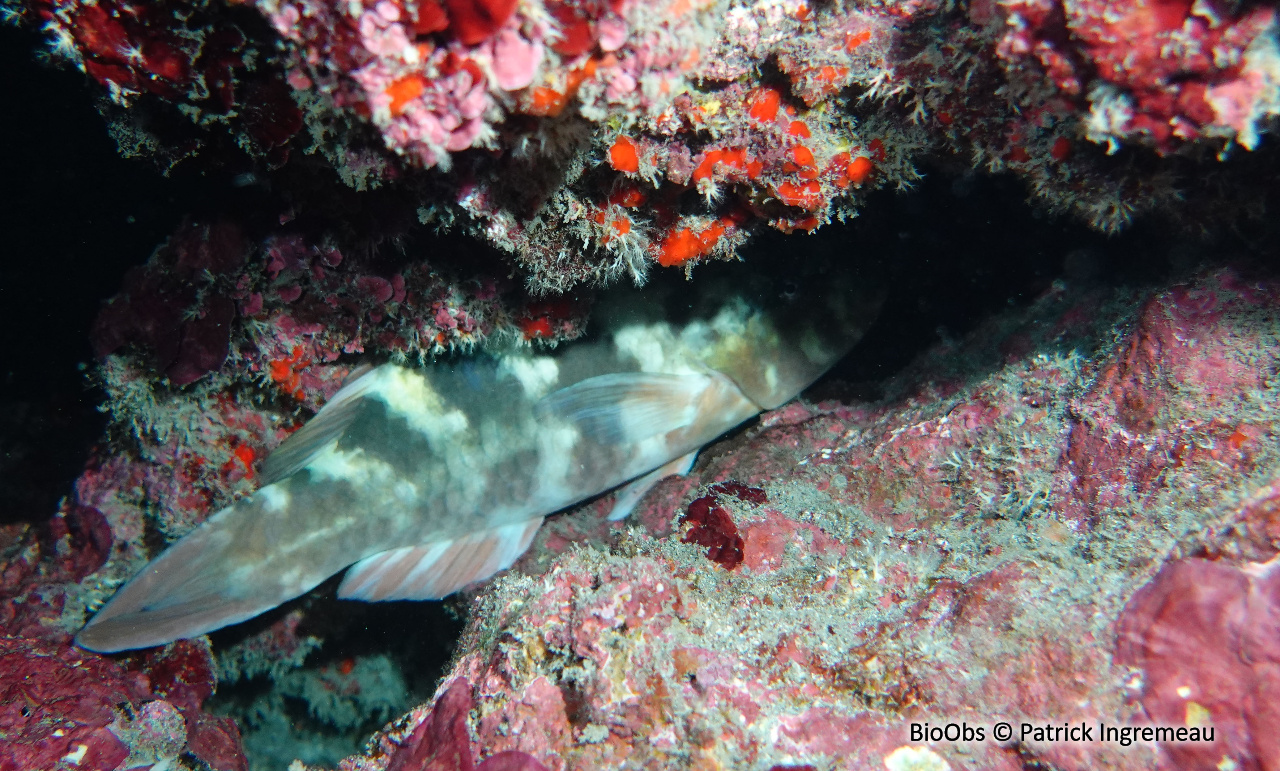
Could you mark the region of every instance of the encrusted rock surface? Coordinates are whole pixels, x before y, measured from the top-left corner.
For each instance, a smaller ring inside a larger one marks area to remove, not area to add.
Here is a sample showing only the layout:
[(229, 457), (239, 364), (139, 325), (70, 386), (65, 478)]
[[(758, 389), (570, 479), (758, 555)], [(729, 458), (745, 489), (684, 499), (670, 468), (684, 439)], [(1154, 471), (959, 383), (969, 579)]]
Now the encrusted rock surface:
[[(1102, 292), (1051, 291), (1025, 312), (992, 320), (963, 344), (937, 349), (900, 377), (888, 397), (877, 403), (791, 404), (707, 453), (690, 478), (665, 482), (643, 502), (632, 525), (581, 540), (604, 503), (554, 520), (522, 567), (482, 592), (442, 693), (470, 692), (475, 705), (467, 721), (475, 759), (509, 751), (525, 752), (550, 768), (1027, 768), (1272, 768), (1278, 756), (1273, 735), (1278, 575), (1276, 401), (1280, 299), (1276, 284), (1224, 269), (1169, 288), (1117, 296)], [(715, 496), (744, 545), (741, 564), (709, 558), (707, 547), (684, 540), (678, 522), (694, 500), (728, 480), (761, 492), (756, 503)], [(1081, 723), (1095, 728), (1157, 726), (1214, 729), (1213, 743), (1065, 741), (1020, 734), (1022, 727)], [(427, 712), (417, 709), (381, 739), (377, 753), (344, 761), (343, 769), (381, 769)], [(910, 723), (985, 727), (986, 741), (911, 741)], [(991, 727), (1001, 719), (1014, 725), (1014, 741), (994, 741)], [(573, 527), (576, 545), (556, 532)]]
[(142, 6), (122, 0), (7, 0), (7, 16), (42, 28), (56, 59), (79, 68), (111, 97), (112, 132), (124, 153), (153, 157), (165, 169), (181, 163), (248, 169), (249, 180), (276, 184), (311, 207), (337, 190), (383, 188), (428, 226), (465, 230), (510, 254), (534, 289), (552, 292), (735, 255), (753, 232), (809, 231), (858, 213), (875, 188), (903, 189), (918, 181), (920, 160), (941, 155), (958, 167), (1017, 175), (1038, 204), (1115, 232), (1140, 213), (1173, 214), (1174, 224), (1238, 221), (1268, 190), (1270, 160), (1228, 161), (1261, 148), (1280, 111), (1280, 54), (1275, 7), (1262, 3), (1101, 0), (980, 0), (962, 5), (926, 0), (832, 3), (803, 0), (256, 0), (225, 5), (207, 0), (167, 0)]

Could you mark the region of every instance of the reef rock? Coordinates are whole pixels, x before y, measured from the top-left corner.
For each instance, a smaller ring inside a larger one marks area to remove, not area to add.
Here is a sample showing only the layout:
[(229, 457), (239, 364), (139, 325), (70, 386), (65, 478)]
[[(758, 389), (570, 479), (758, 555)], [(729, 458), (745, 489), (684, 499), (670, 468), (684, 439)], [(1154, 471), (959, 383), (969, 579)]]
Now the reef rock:
[[(636, 524), (609, 532), (602, 523), (593, 544), (569, 548), (553, 523), (520, 569), (482, 591), (438, 702), (412, 712), (379, 739), (377, 753), (348, 759), (343, 769), (389, 769), (428, 732), (472, 739), (459, 764), (519, 751), (550, 769), (635, 768), (1024, 768), (1028, 762), (1063, 768), (1271, 768), (1277, 757), (1274, 741), (1277, 588), (1275, 392), (1280, 306), (1277, 284), (1221, 270), (1167, 289), (1123, 295), (1052, 290), (1026, 311), (990, 321), (964, 344), (936, 349), (898, 379), (887, 398), (874, 404), (830, 402), (789, 405), (707, 455), (690, 478), (665, 482), (641, 504)], [(1212, 741), (1163, 741), (1141, 736), (1143, 726), (1212, 732)], [(1092, 741), (1069, 741), (1052, 728), (1091, 725)], [(600, 503), (560, 519), (604, 516)], [(1000, 721), (1013, 726), (1012, 739), (992, 735)], [(452, 717), (470, 699), (463, 732)]]

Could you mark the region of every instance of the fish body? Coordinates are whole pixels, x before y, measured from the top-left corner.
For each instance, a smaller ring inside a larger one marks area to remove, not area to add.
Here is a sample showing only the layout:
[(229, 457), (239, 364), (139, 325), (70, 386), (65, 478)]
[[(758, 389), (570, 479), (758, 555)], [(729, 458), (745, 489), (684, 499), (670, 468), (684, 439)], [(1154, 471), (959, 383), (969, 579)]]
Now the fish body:
[(850, 277), (835, 281), (817, 275), (818, 291), (804, 296), (777, 290), (774, 280), (741, 272), (722, 280), (699, 282), (689, 288), (613, 291), (599, 298), (589, 339), (541, 352), (526, 349), (415, 368), (383, 364), (343, 387), (318, 414), (265, 461), (259, 490), (216, 514), (161, 554), (111, 599), (76, 637), (82, 648), (105, 652), (158, 645), (241, 622), (302, 594), (349, 566), (338, 596), (369, 601), (440, 598), (508, 567), (525, 551), (546, 515), (639, 477), (614, 511), (621, 517), (661, 475), (687, 469), (699, 448), (740, 423), (793, 398), (851, 348), (878, 310), (877, 293)]

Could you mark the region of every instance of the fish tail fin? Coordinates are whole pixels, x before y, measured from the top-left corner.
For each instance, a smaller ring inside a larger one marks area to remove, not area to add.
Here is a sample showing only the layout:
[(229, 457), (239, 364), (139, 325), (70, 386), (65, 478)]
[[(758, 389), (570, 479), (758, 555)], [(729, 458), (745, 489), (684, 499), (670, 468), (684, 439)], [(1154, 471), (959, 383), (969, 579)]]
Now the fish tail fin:
[(103, 653), (156, 646), (178, 639), (194, 637), (253, 617), (309, 590), (324, 579), (324, 575), (270, 576), (255, 570), (254, 544), (272, 543), (271, 532), (280, 528), (282, 518), (252, 497), (223, 510), (169, 548), (115, 594), (82, 629), (74, 641), (82, 648)]

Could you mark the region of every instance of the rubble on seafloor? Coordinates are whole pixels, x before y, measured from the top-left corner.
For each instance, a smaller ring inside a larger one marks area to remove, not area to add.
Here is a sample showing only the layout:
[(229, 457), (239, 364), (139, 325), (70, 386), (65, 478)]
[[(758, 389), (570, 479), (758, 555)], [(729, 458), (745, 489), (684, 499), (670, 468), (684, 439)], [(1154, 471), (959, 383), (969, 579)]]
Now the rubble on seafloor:
[(305, 200), (307, 184), (284, 182), (289, 170), (305, 166), (331, 186), (394, 188), (429, 227), (465, 229), (511, 255), (536, 291), (563, 291), (585, 282), (643, 278), (651, 269), (733, 257), (753, 231), (809, 231), (857, 213), (872, 190), (909, 188), (926, 156), (947, 155), (962, 167), (1017, 174), (1037, 203), (1112, 233), (1141, 213), (1157, 213), (1190, 227), (1241, 214), (1266, 194), (1268, 175), (1232, 159), (1255, 151), (1280, 112), (1280, 53), (1273, 5), (1212, 0), (1137, 3), (1121, 0), (811, 2), (807, 0), (393, 0), (258, 0), (225, 4), (207, 0), (5, 0), (6, 16), (42, 29), (52, 57), (80, 68), (111, 96), (103, 108), (122, 152), (154, 158), (165, 169), (182, 163), (237, 170), (248, 181), (270, 180)]

